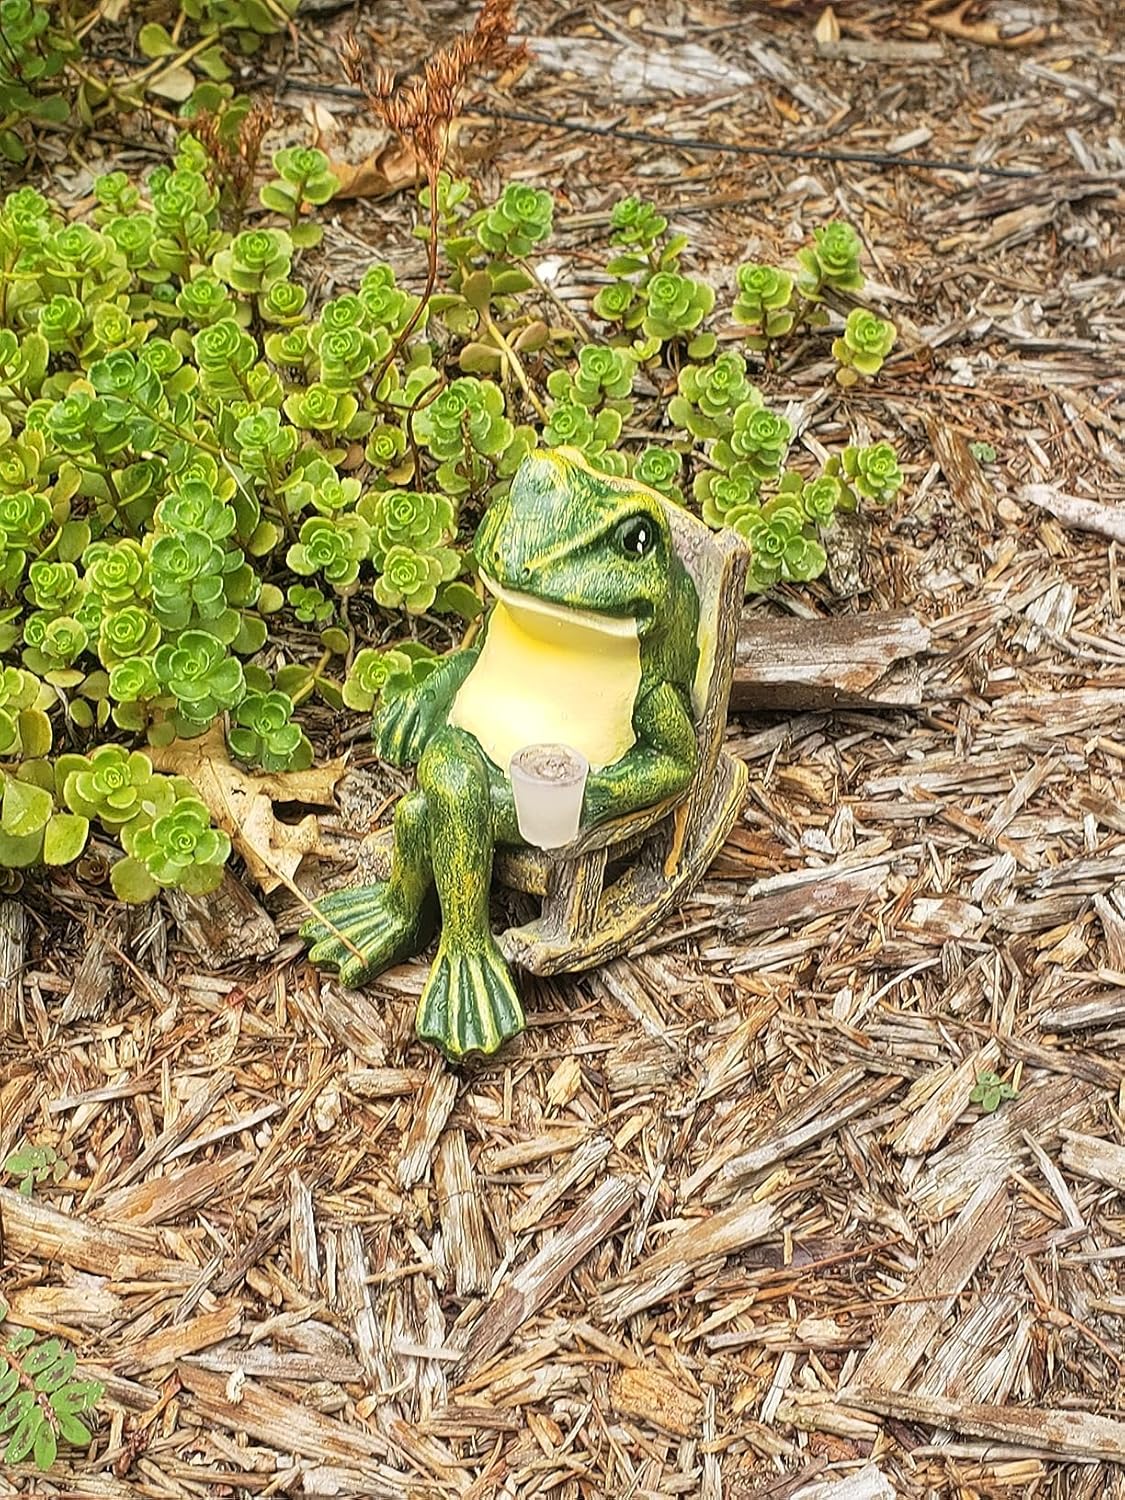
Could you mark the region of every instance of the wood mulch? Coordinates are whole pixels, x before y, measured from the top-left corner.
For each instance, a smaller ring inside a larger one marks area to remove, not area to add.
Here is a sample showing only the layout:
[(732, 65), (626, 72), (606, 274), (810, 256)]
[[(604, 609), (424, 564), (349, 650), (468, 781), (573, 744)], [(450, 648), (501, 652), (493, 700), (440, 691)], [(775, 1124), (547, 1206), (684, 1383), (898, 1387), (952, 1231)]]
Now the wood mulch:
[[(526, 2), (522, 22), (541, 55), (505, 95), (487, 88), (468, 111), (457, 149), (487, 187), (514, 173), (559, 193), (556, 292), (578, 299), (596, 279), (611, 202), (625, 190), (649, 194), (691, 238), (722, 302), (739, 260), (786, 255), (820, 222), (844, 213), (863, 231), (879, 304), (900, 324), (900, 346), (875, 388), (843, 398), (808, 357), (762, 376), (768, 395), (797, 416), (808, 462), (858, 431), (898, 443), (910, 482), (895, 510), (841, 536), (833, 578), (750, 611), (744, 684), (730, 739), (752, 768), (745, 814), (701, 891), (642, 949), (586, 977), (526, 984), (530, 1031), (491, 1065), (451, 1072), (410, 1036), (425, 962), (403, 965), (361, 995), (346, 992), (305, 965), (284, 894), (262, 905), (234, 881), (221, 911), (157, 908), (126, 918), (63, 878), (0, 907), (0, 1159), (25, 1140), (56, 1147), (68, 1175), (28, 1197), (0, 1188), (3, 1288), (14, 1322), (64, 1337), (107, 1386), (96, 1447), (40, 1479), (23, 1467), (0, 1475), (0, 1493), (98, 1496), (657, 1497), (879, 1500), (883, 1497), (1125, 1497), (1125, 1118), (1125, 637), (1121, 601), (1125, 328), (1121, 28), (1097, 0), (1023, 4), (841, 3), (837, 38), (818, 4)], [(925, 156), (1035, 172), (1018, 178), (710, 154), (487, 118), (508, 107), (678, 138)], [(373, 255), (420, 272), (403, 197), (340, 208), (321, 260), (324, 287), (349, 285)], [(360, 140), (356, 104), (308, 88), (333, 79), (345, 17), (312, 17), (278, 107), (294, 136), (313, 109), (338, 111), (342, 149)], [(415, 63), (462, 8), (411, 3), (371, 8), (388, 59)], [(397, 786), (370, 767), (346, 782), (340, 840), (385, 809)], [(990, 1115), (970, 1099), (988, 1069), (1017, 1090)]]

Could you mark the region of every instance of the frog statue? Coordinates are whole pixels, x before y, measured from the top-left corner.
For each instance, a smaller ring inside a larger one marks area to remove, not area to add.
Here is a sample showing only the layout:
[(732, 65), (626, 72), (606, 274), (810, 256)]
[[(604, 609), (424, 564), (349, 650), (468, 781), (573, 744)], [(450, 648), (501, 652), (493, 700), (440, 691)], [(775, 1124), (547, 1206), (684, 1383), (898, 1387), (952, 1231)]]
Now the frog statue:
[(455, 1061), (472, 1052), (493, 1053), (525, 1025), (512, 975), (489, 926), (489, 897), (495, 846), (522, 844), (508, 769), (512, 755), (526, 746), (565, 742), (590, 762), (580, 822), (584, 828), (674, 797), (690, 782), (699, 755), (691, 694), (697, 667), (699, 603), (695, 586), (674, 547), (663, 499), (636, 481), (595, 473), (576, 450), (559, 447), (526, 458), (506, 495), (488, 508), (472, 544), (480, 576), (491, 599), (483, 629), (473, 644), (450, 653), (432, 673), (380, 708), (373, 725), (373, 742), (380, 757), (397, 766), (417, 765), (417, 786), (396, 805), (391, 877), (384, 883), (334, 892), (321, 899), (301, 934), (312, 943), (311, 961), (336, 967), (344, 984), (357, 985), (423, 946), (433, 928), (435, 890), (442, 918), (439, 945), (418, 1009), (417, 1032)]

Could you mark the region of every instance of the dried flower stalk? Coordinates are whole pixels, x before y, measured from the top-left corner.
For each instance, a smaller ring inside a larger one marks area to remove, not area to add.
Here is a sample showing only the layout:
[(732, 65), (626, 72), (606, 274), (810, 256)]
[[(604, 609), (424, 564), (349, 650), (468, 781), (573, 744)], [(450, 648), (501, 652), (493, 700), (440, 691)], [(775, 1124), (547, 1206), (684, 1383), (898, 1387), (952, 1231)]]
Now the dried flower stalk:
[(447, 153), (450, 130), (471, 73), (482, 69), (507, 69), (528, 55), (525, 45), (510, 42), (516, 0), (485, 0), (471, 31), (460, 34), (426, 61), (420, 73), (399, 86), (390, 70), (370, 67), (368, 56), (354, 35), (347, 36), (341, 53), (345, 73), (351, 82), (362, 89), (374, 114), (412, 150), (428, 184), (430, 197), (427, 280), (418, 306), (372, 383), (376, 387), (419, 320), (436, 284), (438, 235), (438, 178)]

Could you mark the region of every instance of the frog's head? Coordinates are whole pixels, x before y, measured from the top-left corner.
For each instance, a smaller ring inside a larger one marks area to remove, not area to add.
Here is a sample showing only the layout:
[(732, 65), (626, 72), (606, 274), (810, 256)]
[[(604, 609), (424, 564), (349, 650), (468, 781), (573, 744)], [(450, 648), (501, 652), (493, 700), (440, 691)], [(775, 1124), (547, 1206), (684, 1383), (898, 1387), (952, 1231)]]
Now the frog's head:
[(606, 629), (633, 628), (643, 637), (659, 624), (677, 590), (671, 586), (673, 575), (683, 571), (675, 554), (661, 496), (632, 480), (595, 473), (576, 449), (558, 448), (533, 454), (521, 464), (507, 496), (490, 507), (477, 532), (473, 547), (482, 577), (492, 593), (514, 603), (531, 600), (577, 612)]

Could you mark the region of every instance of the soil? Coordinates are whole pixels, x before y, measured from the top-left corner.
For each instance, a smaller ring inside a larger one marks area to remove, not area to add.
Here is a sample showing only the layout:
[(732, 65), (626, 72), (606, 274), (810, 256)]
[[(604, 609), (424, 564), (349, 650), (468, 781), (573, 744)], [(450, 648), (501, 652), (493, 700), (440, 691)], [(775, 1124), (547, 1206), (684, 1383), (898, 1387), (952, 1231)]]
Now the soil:
[[(899, 325), (899, 345), (877, 383), (843, 394), (827, 360), (801, 350), (760, 373), (768, 400), (793, 414), (809, 461), (851, 440), (894, 440), (909, 480), (896, 506), (841, 536), (828, 577), (752, 605), (753, 614), (827, 621), (906, 610), (930, 629), (913, 697), (731, 715), (728, 743), (752, 771), (746, 810), (703, 887), (639, 950), (585, 977), (525, 982), (529, 1032), (490, 1064), (452, 1071), (411, 1036), (426, 961), (402, 965), (363, 993), (344, 992), (304, 962), (293, 899), (232, 881), (217, 909), (172, 902), (126, 918), (93, 886), (60, 878), (0, 904), (0, 1159), (27, 1139), (56, 1147), (68, 1175), (27, 1197), (0, 1188), (2, 1287), (14, 1321), (67, 1339), (107, 1386), (97, 1444), (40, 1478), (20, 1465), (0, 1473), (0, 1494), (164, 1497), (298, 1495), (874, 1500), (878, 1497), (1124, 1497), (1125, 1133), (1125, 646), (1120, 581), (1125, 409), (1125, 156), (1119, 119), (1125, 34), (1120, 6), (1095, 3), (782, 3), (523, 0), (529, 65), (467, 99), (452, 161), (490, 193), (513, 176), (552, 188), (559, 208), (547, 271), (560, 301), (580, 313), (601, 276), (611, 205), (630, 191), (654, 199), (726, 306), (740, 261), (787, 259), (819, 223), (844, 215), (861, 230), (871, 275), (867, 299)], [(386, 64), (410, 71), (468, 18), (465, 5), (402, 0), (303, 16), (297, 38), (270, 45), (241, 82), (274, 102), (272, 145), (317, 137), (337, 160), (381, 159), (385, 193), (331, 204), (315, 294), (347, 289), (378, 259), (420, 287), (425, 266), (395, 148), (341, 81), (339, 44), (350, 25), (372, 31)], [(326, 836), (351, 855), (403, 786), (358, 743)], [(138, 119), (56, 161), (55, 180), (78, 201), (104, 162), (148, 163), (160, 124)], [(334, 755), (355, 720), (324, 713), (319, 748)], [(979, 1079), (991, 1072), (1015, 1092), (1001, 1101)]]

